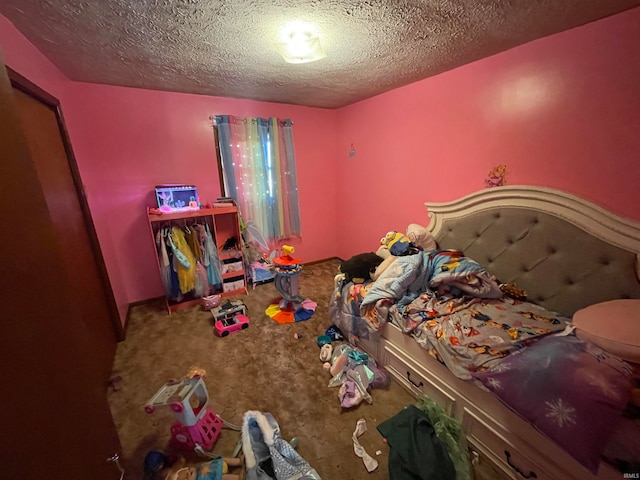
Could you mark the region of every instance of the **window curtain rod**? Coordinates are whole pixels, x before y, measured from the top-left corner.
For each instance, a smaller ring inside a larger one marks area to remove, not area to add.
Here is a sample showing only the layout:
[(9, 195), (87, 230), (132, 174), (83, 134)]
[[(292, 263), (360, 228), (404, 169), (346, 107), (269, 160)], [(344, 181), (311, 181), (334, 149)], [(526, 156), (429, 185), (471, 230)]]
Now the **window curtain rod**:
[[(291, 120), (288, 119), (284, 120), (278, 120), (279, 124), (282, 125), (289, 125), (293, 126), (294, 124), (295, 123)], [(209, 119), (215, 127), (215, 125), (217, 125), (216, 121), (216, 117), (210, 114)], [(246, 118), (242, 117), (238, 117), (233, 119), (237, 122), (242, 122), (246, 123)]]

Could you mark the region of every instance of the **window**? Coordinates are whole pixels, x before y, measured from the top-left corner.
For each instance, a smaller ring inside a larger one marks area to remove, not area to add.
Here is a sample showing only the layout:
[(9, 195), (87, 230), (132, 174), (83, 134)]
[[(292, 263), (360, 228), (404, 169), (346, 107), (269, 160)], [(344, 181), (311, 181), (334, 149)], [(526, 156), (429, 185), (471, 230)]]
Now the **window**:
[(238, 202), (244, 221), (253, 223), (270, 242), (301, 235), (295, 160), (291, 120), (281, 120), (274, 118), (237, 118), (227, 115), (217, 115), (215, 121), (219, 151), (219, 166), (224, 195), (233, 198)]

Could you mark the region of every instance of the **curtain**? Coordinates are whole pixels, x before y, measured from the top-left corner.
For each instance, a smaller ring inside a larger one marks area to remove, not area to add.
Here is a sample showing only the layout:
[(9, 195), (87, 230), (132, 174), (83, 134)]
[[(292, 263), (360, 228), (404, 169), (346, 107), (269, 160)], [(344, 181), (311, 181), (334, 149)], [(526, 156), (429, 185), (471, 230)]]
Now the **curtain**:
[(218, 136), (225, 193), (237, 201), (245, 222), (253, 222), (270, 242), (286, 238), (301, 236), (296, 170), (292, 125), (291, 120), (279, 120), (275, 118), (238, 118), (228, 115), (219, 115), (214, 118), (218, 129)]

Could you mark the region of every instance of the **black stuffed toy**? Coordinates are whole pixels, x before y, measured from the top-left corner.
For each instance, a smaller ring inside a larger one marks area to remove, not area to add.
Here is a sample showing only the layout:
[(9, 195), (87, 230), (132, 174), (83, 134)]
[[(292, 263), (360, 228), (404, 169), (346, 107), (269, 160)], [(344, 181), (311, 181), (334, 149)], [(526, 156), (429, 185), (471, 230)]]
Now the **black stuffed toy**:
[(336, 290), (336, 295), (340, 297), (342, 288), (344, 284), (349, 282), (362, 283), (366, 280), (371, 278), (371, 274), (375, 272), (376, 268), (383, 262), (383, 258), (372, 252), (368, 252), (356, 255), (341, 263), (340, 268), (340, 274), (337, 275), (335, 284)]

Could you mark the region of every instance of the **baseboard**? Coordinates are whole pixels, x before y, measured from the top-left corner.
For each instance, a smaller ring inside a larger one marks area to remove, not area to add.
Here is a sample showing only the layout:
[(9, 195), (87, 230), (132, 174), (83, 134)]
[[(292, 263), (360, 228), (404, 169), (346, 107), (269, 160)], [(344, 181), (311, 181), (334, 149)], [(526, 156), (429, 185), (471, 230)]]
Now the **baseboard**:
[(303, 262), (303, 265), (310, 265), (327, 262), (328, 261), (337, 261), (342, 262), (343, 260), (338, 257), (328, 257), (328, 258), (317, 260), (307, 262)]
[(164, 301), (165, 296), (157, 296), (159, 297), (155, 297), (130, 303), (129, 306), (130, 310), (133, 306), (134, 307), (151, 303)]
[[(138, 306), (161, 301), (164, 301), (164, 296), (159, 296), (130, 303), (127, 308), (127, 311), (124, 328), (123, 329), (123, 337), (121, 341), (123, 341), (126, 339), (130, 316), (132, 308)], [(329, 257), (323, 259), (306, 262), (303, 262), (303, 265), (312, 265), (326, 262), (331, 261), (337, 261), (339, 262), (344, 261), (338, 257)]]
[(122, 331), (121, 337), (118, 342), (122, 342), (125, 341), (127, 337), (127, 333), (129, 322), (130, 315), (132, 306), (134, 306), (132, 304), (128, 304), (125, 318), (125, 322), (123, 326)]
[(158, 296), (160, 297), (155, 297), (134, 302), (128, 304), (127, 310), (123, 332), (121, 341), (126, 340), (127, 332), (128, 327), (130, 322), (129, 322), (131, 311), (134, 307), (151, 303), (160, 302), (164, 302), (164, 296)]

